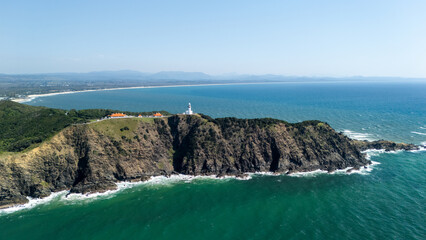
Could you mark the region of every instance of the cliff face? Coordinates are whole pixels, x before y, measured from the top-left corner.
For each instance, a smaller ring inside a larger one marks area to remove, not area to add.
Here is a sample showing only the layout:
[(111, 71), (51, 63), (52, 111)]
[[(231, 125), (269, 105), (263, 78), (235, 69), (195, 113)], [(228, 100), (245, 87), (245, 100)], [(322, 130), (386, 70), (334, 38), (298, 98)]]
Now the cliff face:
[(294, 124), (269, 119), (243, 120), (232, 118), (218, 119), (214, 120), (208, 117), (195, 115), (190, 116), (176, 115), (168, 118), (148, 119), (116, 119), (68, 127), (48, 141), (33, 150), (23, 153), (0, 156), (0, 206), (26, 202), (25, 196), (38, 197), (47, 196), (53, 191), (68, 189), (81, 193), (103, 191), (115, 188), (115, 182), (125, 180), (143, 180), (150, 176), (178, 173), (196, 175), (238, 175), (246, 172), (269, 171), (281, 173), (299, 171), (309, 171), (319, 169), (331, 171), (348, 167), (359, 167), (368, 163), (356, 145), (347, 137), (334, 131), (328, 124), (317, 121), (312, 121)]

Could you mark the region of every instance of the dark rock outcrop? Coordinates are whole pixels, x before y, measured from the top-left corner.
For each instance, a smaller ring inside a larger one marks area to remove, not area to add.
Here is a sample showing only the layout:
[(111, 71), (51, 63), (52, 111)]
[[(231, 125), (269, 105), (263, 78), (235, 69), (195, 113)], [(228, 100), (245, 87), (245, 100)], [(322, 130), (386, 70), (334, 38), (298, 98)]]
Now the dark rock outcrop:
[(418, 146), (413, 144), (399, 143), (384, 140), (372, 141), (367, 141), (353, 140), (354, 144), (362, 151), (364, 151), (370, 149), (375, 149), (379, 150), (383, 149), (386, 151), (390, 151), (403, 150), (407, 151), (412, 150), (418, 150), (421, 148)]
[(47, 142), (29, 152), (0, 156), (0, 206), (26, 202), (26, 196), (37, 197), (46, 196), (52, 192), (67, 189), (77, 193), (100, 192), (116, 188), (115, 181), (133, 181), (146, 180), (151, 176), (176, 174), (203, 175), (231, 175), (243, 177), (246, 172), (272, 172), (281, 173), (301, 171), (323, 170), (330, 171), (352, 167), (358, 168), (369, 163), (360, 150), (373, 146), (366, 143), (354, 142), (342, 134), (336, 132), (328, 124), (318, 121), (309, 121), (293, 124), (271, 119), (237, 119), (233, 118), (215, 119), (202, 115), (175, 115), (167, 118), (149, 119), (114, 119), (91, 124), (77, 125), (66, 128)]

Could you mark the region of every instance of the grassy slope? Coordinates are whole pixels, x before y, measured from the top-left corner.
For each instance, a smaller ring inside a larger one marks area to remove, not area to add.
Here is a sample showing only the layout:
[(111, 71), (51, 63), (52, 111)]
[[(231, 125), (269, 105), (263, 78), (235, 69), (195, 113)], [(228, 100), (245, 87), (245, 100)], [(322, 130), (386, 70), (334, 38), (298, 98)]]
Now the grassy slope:
[(136, 135), (135, 133), (140, 122), (145, 122), (153, 124), (155, 120), (152, 118), (125, 118), (121, 119), (113, 119), (92, 123), (89, 125), (94, 129), (99, 132), (119, 142), (124, 137), (128, 139), (133, 139)]
[[(0, 152), (8, 151), (9, 152), (16, 152), (21, 151), (38, 144), (47, 139), (66, 127), (72, 124), (88, 122), (92, 119), (98, 119), (117, 111), (101, 109), (78, 110), (80, 111), (72, 110), (68, 111), (59, 109), (54, 109), (42, 107), (38, 107), (21, 104), (10, 101), (0, 101)], [(136, 115), (140, 113), (134, 113), (126, 112), (124, 113)], [(147, 113), (142, 113), (140, 114), (146, 115), (151, 114), (151, 112)], [(165, 115), (169, 114), (167, 112), (161, 111)]]

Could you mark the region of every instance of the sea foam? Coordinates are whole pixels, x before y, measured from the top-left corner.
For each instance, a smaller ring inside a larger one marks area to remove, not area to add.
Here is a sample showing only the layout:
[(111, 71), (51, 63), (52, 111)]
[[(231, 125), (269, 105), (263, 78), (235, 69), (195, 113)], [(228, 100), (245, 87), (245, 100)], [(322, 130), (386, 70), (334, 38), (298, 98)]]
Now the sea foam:
[(371, 161), (373, 163), (364, 166), (357, 170), (350, 170), (354, 168), (352, 167), (348, 167), (344, 169), (338, 169), (334, 171), (330, 172), (323, 170), (317, 170), (306, 172), (297, 172), (289, 174), (289, 176), (294, 177), (314, 177), (325, 174), (334, 175), (345, 175), (358, 174), (365, 175), (372, 171), (374, 166), (380, 164), (379, 162)]
[[(59, 201), (66, 204), (82, 204), (101, 199), (107, 199), (112, 197), (116, 194), (126, 189), (132, 188), (139, 185), (171, 185), (180, 182), (185, 182), (189, 183), (197, 179), (206, 179), (219, 180), (223, 181), (225, 179), (248, 180), (252, 178), (251, 173), (244, 177), (229, 176), (217, 177), (216, 175), (198, 176), (175, 174), (176, 175), (164, 176), (155, 176), (146, 181), (130, 182), (116, 182), (117, 189), (100, 192), (83, 194), (79, 193), (71, 193), (67, 190), (53, 193), (47, 197), (41, 198), (36, 198), (26, 197), (29, 201), (28, 203), (16, 205), (5, 209), (0, 209), (0, 216), (22, 210), (29, 209), (54, 201)], [(263, 174), (261, 173), (252, 173), (255, 174)]]
[(46, 197), (42, 198), (34, 198), (28, 197), (26, 198), (30, 201), (28, 203), (16, 205), (8, 208), (2, 209), (0, 209), (0, 216), (6, 214), (12, 213), (18, 211), (26, 209), (30, 209), (40, 205), (48, 203), (56, 199), (56, 200), (66, 195), (69, 191), (64, 190), (64, 191), (55, 192)]
[[(28, 203), (18, 205), (3, 209), (0, 209), (0, 216), (22, 210), (34, 208), (34, 207), (48, 203), (55, 200), (68, 204), (82, 204), (100, 199), (107, 199), (112, 197), (117, 193), (130, 188), (141, 185), (171, 185), (180, 182), (185, 182), (189, 183), (197, 179), (203, 179), (222, 180), (226, 179), (247, 180), (252, 179), (252, 177), (256, 175), (279, 176), (285, 175), (286, 173), (279, 174), (272, 172), (250, 172), (252, 173), (247, 173), (245, 177), (227, 176), (218, 177), (215, 175), (197, 176), (178, 174), (167, 176), (158, 176), (152, 177), (146, 181), (130, 182), (116, 182), (117, 189), (100, 192), (84, 194), (78, 193), (71, 193), (66, 190), (53, 193), (47, 197), (43, 198), (35, 198), (27, 197), (29, 201)], [(348, 172), (352, 167), (337, 170), (330, 173), (323, 170), (317, 170), (306, 172), (297, 172), (289, 174), (290, 177), (315, 177), (321, 174), (344, 174), (348, 175), (356, 173), (365, 175), (373, 170), (373, 166), (381, 163), (372, 161), (372, 164), (362, 167), (358, 170), (355, 170)], [(367, 154), (367, 159), (385, 152), (386, 150), (367, 150), (363, 152)], [(396, 153), (400, 151), (395, 151), (393, 152), (386, 152), (387, 153)]]
[[(199, 179), (223, 180), (227, 179), (246, 180), (250, 180), (255, 175), (278, 176), (284, 175), (287, 173), (280, 174), (269, 172), (250, 172), (252, 173), (247, 173), (245, 177), (227, 176), (218, 177), (215, 175), (197, 176), (178, 174), (167, 176), (155, 176), (146, 181), (130, 182), (116, 182), (117, 189), (100, 192), (83, 194), (79, 193), (71, 193), (66, 190), (53, 193), (47, 197), (43, 198), (35, 198), (27, 197), (29, 201), (28, 203), (18, 205), (3, 209), (0, 209), (0, 216), (27, 209), (31, 209), (37, 206), (45, 204), (55, 200), (67, 204), (82, 204), (101, 199), (107, 199), (112, 197), (116, 194), (126, 189), (132, 188), (136, 186), (145, 185), (171, 185), (175, 183), (182, 182), (190, 183), (194, 180)], [(372, 171), (372, 166), (376, 165), (381, 163), (372, 161), (374, 162), (364, 168), (363, 166), (360, 170), (354, 170), (350, 172), (346, 172), (352, 168), (350, 167), (343, 169), (337, 170), (331, 173), (323, 170), (316, 170), (308, 172), (297, 172), (289, 174), (288, 176), (295, 177), (314, 177), (320, 174), (345, 174), (349, 175), (354, 173), (365, 174)], [(376, 153), (383, 153), (385, 150), (376, 150), (372, 151), (365, 151), (372, 155)]]
[(416, 134), (421, 135), (425, 135), (426, 137), (426, 133), (419, 132), (413, 131), (410, 132)]
[(319, 170), (310, 171), (306, 172), (297, 172), (289, 174), (288, 175), (288, 176), (295, 177), (315, 177), (321, 174), (325, 174), (329, 172), (322, 170), (317, 169)]
[(378, 140), (372, 135), (374, 134), (366, 133), (362, 133), (356, 132), (349, 130), (345, 129), (344, 131), (343, 129), (343, 133), (347, 136), (352, 139), (361, 140), (366, 140), (371, 141)]
[(426, 151), (426, 142), (422, 142), (421, 145), (418, 150), (410, 150), (407, 152), (417, 153)]
[[(180, 182), (185, 182), (189, 183), (197, 179), (203, 179), (222, 180), (226, 179), (247, 180), (251, 179), (255, 175), (281, 176), (287, 173), (280, 174), (269, 172), (253, 172), (248, 174), (244, 177), (228, 176), (217, 177), (216, 175), (197, 176), (178, 174), (167, 176), (158, 176), (152, 177), (146, 181), (130, 182), (116, 182), (117, 188), (118, 189), (101, 192), (84, 194), (76, 193), (71, 193), (67, 190), (53, 193), (47, 197), (39, 199), (27, 197), (29, 201), (28, 203), (14, 206), (0, 210), (0, 216), (3, 215), (26, 209), (30, 209), (36, 207), (36, 206), (45, 204), (55, 200), (68, 204), (74, 204), (85, 203), (100, 199), (107, 199), (112, 197), (117, 193), (130, 188), (141, 185), (171, 185)], [(372, 164), (367, 165), (357, 170), (347, 171), (353, 168), (351, 167), (336, 170), (330, 173), (323, 170), (317, 170), (306, 172), (297, 172), (289, 174), (290, 177), (315, 177), (324, 174), (342, 174), (346, 175), (355, 174), (360, 174), (365, 175), (372, 171), (375, 166), (381, 164), (372, 160)], [(403, 151), (404, 150), (391, 151), (371, 149), (363, 151), (366, 155), (367, 160), (371, 160), (371, 157), (377, 156), (384, 153), (395, 154)], [(425, 151), (426, 147), (421, 149), (412, 151)]]

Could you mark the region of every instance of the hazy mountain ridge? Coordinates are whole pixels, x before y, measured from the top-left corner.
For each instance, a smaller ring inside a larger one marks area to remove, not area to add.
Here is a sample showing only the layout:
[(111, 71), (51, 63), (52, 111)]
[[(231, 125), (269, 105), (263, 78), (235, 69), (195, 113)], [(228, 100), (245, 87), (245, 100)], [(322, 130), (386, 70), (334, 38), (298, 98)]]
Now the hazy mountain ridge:
[(44, 73), (24, 74), (8, 74), (0, 73), (0, 80), (4, 80), (8, 78), (33, 79), (48, 78), (57, 77), (66, 80), (69, 78), (77, 78), (75, 79), (85, 78), (103, 80), (103, 78), (114, 78), (146, 80), (151, 79), (174, 80), (233, 80), (291, 80), (289, 79), (298, 80), (302, 79), (319, 80), (329, 79), (334, 80), (372, 80), (383, 81), (388, 80), (395, 81), (404, 79), (419, 80), (426, 80), (426, 78), (410, 78), (398, 77), (376, 76), (348, 76), (344, 77), (326, 76), (295, 76), (272, 74), (226, 74), (212, 75), (201, 72), (171, 71), (162, 71), (153, 73), (130, 70), (118, 70), (116, 71), (101, 71), (85, 72), (81, 73), (73, 72)]
[(120, 71), (100, 71), (84, 73), (51, 73), (29, 74), (0, 74), (0, 97), (19, 98), (33, 94), (39, 94), (70, 91), (93, 90), (112, 88), (140, 87), (147, 86), (189, 85), (198, 84), (220, 84), (243, 83), (290, 82), (341, 82), (348, 81), (352, 82), (356, 81), (361, 82), (399, 82), (403, 81), (420, 82), (426, 82), (426, 79), (418, 78), (375, 77), (364, 77), (360, 76), (348, 77), (316, 77), (288, 76), (268, 74), (261, 75), (239, 74), (233, 74), (211, 75), (199, 72), (165, 71), (154, 73), (150, 73), (128, 70), (122, 70)]

